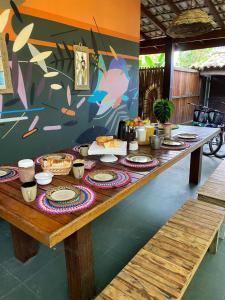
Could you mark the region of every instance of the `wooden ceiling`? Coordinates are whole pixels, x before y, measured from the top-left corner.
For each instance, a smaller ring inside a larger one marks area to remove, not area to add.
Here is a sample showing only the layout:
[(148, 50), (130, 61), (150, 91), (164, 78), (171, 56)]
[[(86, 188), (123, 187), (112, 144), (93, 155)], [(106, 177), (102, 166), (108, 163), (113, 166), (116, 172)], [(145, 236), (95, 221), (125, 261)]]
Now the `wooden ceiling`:
[(141, 0), (141, 40), (140, 45), (142, 54), (155, 53), (164, 51), (165, 45), (168, 39), (166, 32), (172, 21), (180, 12), (193, 8), (199, 8), (203, 10), (213, 18), (216, 24), (215, 30), (207, 34), (193, 38), (181, 39), (175, 39), (174, 41), (177, 49), (184, 50), (218, 46), (225, 45), (225, 0), (152, 0)]

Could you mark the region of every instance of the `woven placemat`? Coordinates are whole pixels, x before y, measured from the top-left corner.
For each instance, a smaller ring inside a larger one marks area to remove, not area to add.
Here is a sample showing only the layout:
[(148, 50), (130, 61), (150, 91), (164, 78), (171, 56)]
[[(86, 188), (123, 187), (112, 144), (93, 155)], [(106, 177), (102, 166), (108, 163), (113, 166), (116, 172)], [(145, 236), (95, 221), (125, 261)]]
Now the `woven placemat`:
[(121, 164), (128, 167), (139, 169), (147, 169), (156, 167), (159, 163), (159, 160), (155, 159), (154, 158), (151, 162), (147, 163), (133, 163), (129, 161), (125, 158), (123, 158), (119, 160), (120, 164)]
[(46, 213), (51, 214), (66, 214), (85, 210), (94, 204), (94, 203), (96, 199), (96, 195), (94, 191), (87, 187), (79, 185), (74, 186), (78, 188), (81, 190), (81, 194), (79, 198), (75, 200), (70, 201), (60, 202), (49, 201), (46, 197), (46, 193), (42, 193), (42, 194), (38, 196), (37, 201), (38, 206), (40, 210)]
[(1, 168), (4, 168), (11, 169), (11, 172), (8, 174), (2, 177), (0, 177), (0, 183), (3, 183), (13, 181), (19, 178), (18, 168), (17, 167), (5, 166), (1, 166)]
[(83, 182), (84, 180), (85, 184), (90, 185), (96, 188), (106, 189), (113, 188), (117, 188), (122, 187), (128, 184), (131, 180), (131, 176), (127, 172), (120, 170), (113, 169), (111, 171), (115, 172), (117, 176), (114, 180), (107, 182), (100, 182), (92, 180), (89, 176), (89, 174), (83, 177)]

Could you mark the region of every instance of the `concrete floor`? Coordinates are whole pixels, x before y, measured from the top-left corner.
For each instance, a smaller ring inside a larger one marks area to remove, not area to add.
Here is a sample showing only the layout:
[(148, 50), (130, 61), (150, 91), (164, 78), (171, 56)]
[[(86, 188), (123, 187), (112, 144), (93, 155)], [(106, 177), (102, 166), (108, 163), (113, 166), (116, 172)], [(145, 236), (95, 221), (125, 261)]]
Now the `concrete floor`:
[[(195, 196), (197, 187), (188, 185), (189, 156), (161, 175), (118, 205), (93, 223), (93, 231), (95, 266), (97, 292), (100, 292), (134, 255), (157, 231), (176, 210), (191, 196)], [(38, 255), (23, 265), (13, 257), (9, 227), (7, 223), (0, 219), (0, 299), (9, 300), (64, 300), (68, 299), (65, 262), (62, 244), (52, 249), (41, 245)], [(225, 239), (220, 245), (218, 255), (207, 254), (198, 271), (191, 283), (183, 299), (188, 300), (225, 300)], [(221, 160), (204, 157), (203, 168), (202, 184), (218, 165)]]

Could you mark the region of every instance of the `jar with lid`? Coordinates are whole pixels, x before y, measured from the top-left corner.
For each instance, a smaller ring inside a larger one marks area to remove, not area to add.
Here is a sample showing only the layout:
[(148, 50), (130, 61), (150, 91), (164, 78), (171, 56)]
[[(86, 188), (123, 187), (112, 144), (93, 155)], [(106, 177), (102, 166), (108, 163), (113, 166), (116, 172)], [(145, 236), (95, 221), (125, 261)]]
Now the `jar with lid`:
[(29, 159), (23, 159), (18, 162), (18, 168), (19, 178), (22, 183), (24, 183), (29, 182), (34, 180), (35, 170), (35, 164), (33, 160)]

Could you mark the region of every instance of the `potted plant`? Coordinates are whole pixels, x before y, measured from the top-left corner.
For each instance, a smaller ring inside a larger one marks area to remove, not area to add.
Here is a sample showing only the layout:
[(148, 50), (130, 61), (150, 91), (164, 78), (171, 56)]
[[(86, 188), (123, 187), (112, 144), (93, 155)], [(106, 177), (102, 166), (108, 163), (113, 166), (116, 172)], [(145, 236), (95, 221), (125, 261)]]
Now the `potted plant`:
[(174, 106), (173, 102), (167, 99), (158, 99), (154, 102), (153, 106), (153, 110), (154, 114), (158, 121), (162, 124), (164, 131), (165, 136), (166, 138), (170, 138), (171, 136), (171, 123), (168, 123), (169, 119), (171, 118), (174, 111)]

